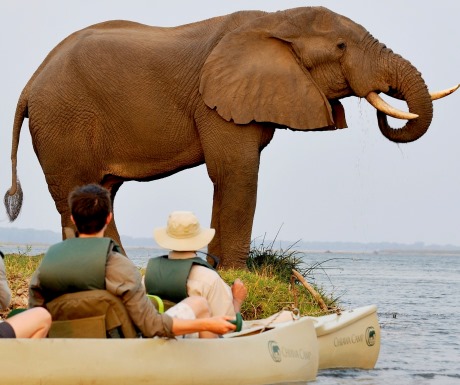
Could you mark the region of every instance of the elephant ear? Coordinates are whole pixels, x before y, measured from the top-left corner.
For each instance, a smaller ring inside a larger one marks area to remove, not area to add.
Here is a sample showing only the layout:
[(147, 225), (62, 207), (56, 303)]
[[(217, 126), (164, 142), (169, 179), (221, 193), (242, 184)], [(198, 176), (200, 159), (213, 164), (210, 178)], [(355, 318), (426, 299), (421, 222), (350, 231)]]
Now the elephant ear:
[(305, 130), (319, 129), (324, 130), (336, 128), (331, 106), (306, 69), (299, 64), (291, 48), (290, 44), (259, 30), (249, 32), (246, 27), (244, 30), (237, 30), (226, 35), (213, 50), (205, 62), (201, 72), (200, 89), (204, 102), (212, 109), (216, 108), (219, 115), (227, 121), (233, 120), (236, 124), (246, 124), (252, 121), (261, 122), (271, 122), (294, 129)]

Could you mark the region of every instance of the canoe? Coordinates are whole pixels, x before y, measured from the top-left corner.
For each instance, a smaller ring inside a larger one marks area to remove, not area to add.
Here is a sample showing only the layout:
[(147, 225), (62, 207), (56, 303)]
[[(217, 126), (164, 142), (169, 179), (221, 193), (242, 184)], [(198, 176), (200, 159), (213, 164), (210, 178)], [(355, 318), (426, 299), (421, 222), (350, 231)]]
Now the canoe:
[(319, 349), (319, 369), (351, 368), (364, 369), (373, 369), (378, 359), (380, 348), (380, 328), (377, 315), (377, 307), (372, 305), (341, 312), (340, 314), (334, 314), (313, 318), (318, 341)]
[(40, 384), (53, 385), (80, 384), (105, 385), (125, 385), (149, 384), (174, 385), (194, 384), (207, 385), (223, 384), (234, 385), (238, 384), (251, 385), (274, 384), (303, 384), (316, 378), (319, 361), (319, 350), (313, 319), (304, 318), (297, 321), (278, 325), (261, 333), (259, 325), (252, 328), (254, 332), (258, 327), (259, 333), (248, 333), (237, 338), (201, 339), (65, 339), (50, 338), (37, 340), (25, 339), (3, 339), (0, 351), (0, 366), (2, 374), (2, 382), (9, 385), (20, 384), (36, 385)]
[[(318, 341), (319, 355), (319, 369), (351, 368), (362, 369), (371, 369), (375, 367), (380, 352), (380, 328), (377, 315), (377, 308), (374, 304), (354, 309), (318, 317), (301, 317), (313, 320)], [(248, 321), (244, 322), (243, 330), (264, 326), (270, 328), (294, 322), (294, 315), (288, 311), (284, 311), (262, 320)]]

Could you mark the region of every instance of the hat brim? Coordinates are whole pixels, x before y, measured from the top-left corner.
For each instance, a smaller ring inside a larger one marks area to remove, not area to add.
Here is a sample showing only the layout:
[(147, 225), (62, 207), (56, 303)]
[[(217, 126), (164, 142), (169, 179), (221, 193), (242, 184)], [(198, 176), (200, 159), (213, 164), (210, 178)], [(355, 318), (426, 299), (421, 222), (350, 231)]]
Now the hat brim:
[(171, 237), (167, 234), (166, 228), (156, 228), (153, 233), (153, 237), (157, 244), (163, 248), (172, 250), (181, 251), (194, 251), (203, 248), (209, 244), (213, 238), (215, 234), (215, 229), (202, 229), (198, 234), (193, 237), (180, 239)]

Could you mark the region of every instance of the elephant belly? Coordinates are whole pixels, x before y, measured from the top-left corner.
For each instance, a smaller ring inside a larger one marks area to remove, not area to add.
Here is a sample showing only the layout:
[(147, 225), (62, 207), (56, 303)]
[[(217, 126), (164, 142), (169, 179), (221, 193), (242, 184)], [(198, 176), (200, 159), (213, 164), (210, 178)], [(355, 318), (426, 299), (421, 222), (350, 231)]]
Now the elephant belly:
[(36, 117), (31, 109), (29, 122), (34, 148), (45, 175), (52, 175), (53, 179), (68, 178), (70, 173), (77, 180), (97, 182), (107, 175), (114, 175), (126, 180), (150, 180), (173, 174), (178, 171), (204, 163), (203, 150), (197, 133), (192, 123), (181, 127), (175, 126), (175, 131), (143, 126), (134, 127), (127, 124), (126, 119), (115, 124), (113, 119), (108, 123), (101, 122), (100, 114), (95, 112), (82, 114), (74, 109), (65, 111), (53, 107), (54, 114), (47, 119), (42, 116)]

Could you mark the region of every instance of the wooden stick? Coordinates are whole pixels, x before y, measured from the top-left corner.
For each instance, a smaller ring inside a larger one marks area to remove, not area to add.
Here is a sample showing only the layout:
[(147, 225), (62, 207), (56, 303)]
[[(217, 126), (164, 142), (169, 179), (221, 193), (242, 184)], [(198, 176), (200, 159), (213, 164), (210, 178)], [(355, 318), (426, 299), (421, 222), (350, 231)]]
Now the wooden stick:
[(303, 284), (303, 285), (311, 294), (318, 303), (320, 307), (323, 311), (328, 311), (328, 307), (327, 306), (319, 294), (305, 279), (299, 272), (292, 268), (292, 272), (296, 279)]

